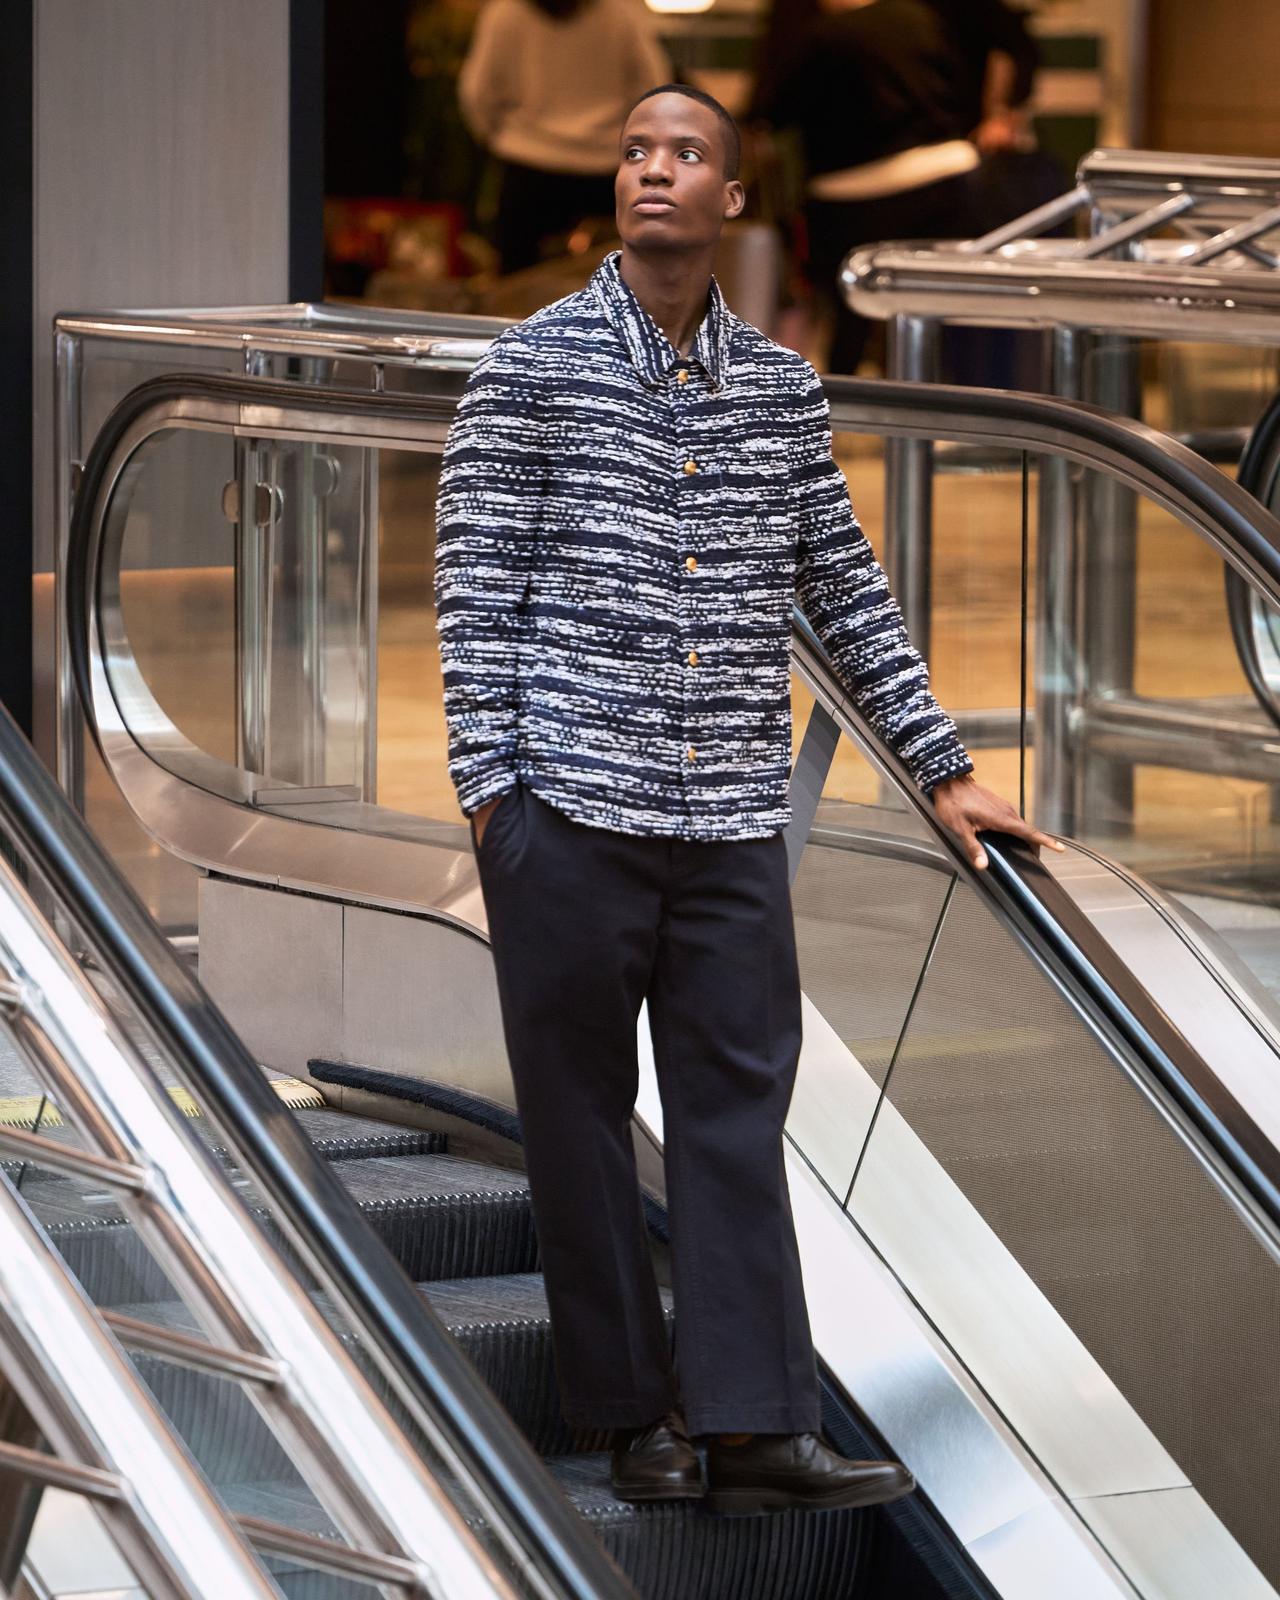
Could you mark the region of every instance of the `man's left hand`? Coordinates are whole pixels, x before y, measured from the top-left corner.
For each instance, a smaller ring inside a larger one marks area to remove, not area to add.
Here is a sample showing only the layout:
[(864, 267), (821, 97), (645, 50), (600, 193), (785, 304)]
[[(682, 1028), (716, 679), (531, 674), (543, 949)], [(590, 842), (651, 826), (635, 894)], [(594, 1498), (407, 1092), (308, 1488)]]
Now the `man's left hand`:
[(986, 869), (988, 857), (977, 836), (981, 830), (988, 829), (1020, 837), (1035, 847), (1044, 845), (1060, 852), (1065, 848), (1062, 842), (1028, 824), (1008, 801), (977, 783), (970, 773), (943, 781), (930, 792), (940, 820), (949, 830), (958, 836), (972, 864), (978, 869)]

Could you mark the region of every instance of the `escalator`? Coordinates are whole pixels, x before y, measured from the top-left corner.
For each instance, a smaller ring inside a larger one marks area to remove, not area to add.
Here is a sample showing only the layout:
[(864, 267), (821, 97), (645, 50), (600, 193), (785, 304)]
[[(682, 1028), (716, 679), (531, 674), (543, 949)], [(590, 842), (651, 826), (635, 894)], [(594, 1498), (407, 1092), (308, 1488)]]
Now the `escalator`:
[[(992, 840), (990, 873), (974, 874), (873, 730), (847, 702), (800, 616), (792, 650), (800, 727), (788, 840), (806, 1009), (804, 1048), (786, 1155), (824, 1384), (825, 1426), (844, 1449), (901, 1454), (922, 1492), (879, 1513), (721, 1520), (689, 1507), (622, 1508), (608, 1495), (601, 1440), (567, 1435), (555, 1412), (548, 1331), (509, 1090), (494, 1046), (482, 909), (463, 828), (443, 814), (405, 814), (361, 787), (349, 729), (368, 735), (367, 707), (303, 751), (277, 733), (279, 765), (256, 771), (239, 759), (271, 693), (238, 686), (234, 737), (198, 742), (157, 662), (139, 659), (125, 569), (150, 449), (168, 449), (187, 430), (232, 441), (240, 503), (273, 511), (271, 450), (295, 451), (287, 495), (297, 499), (298, 453), (340, 440), (347, 475), (385, 482), (396, 453), (432, 459), (460, 382), (443, 372), (432, 395), (363, 395), (299, 385), (180, 376), (136, 391), (116, 409), (86, 461), (70, 551), (67, 640), (94, 739), (130, 807), (163, 850), (201, 867), (201, 975), (263, 1060), (308, 1082), (325, 1103), (299, 1113), (303, 1130), (641, 1595), (718, 1597), (1271, 1595), (1280, 1575), (1267, 1483), (1277, 1430), (1269, 1353), (1280, 1300), (1279, 1028), (1265, 988), (1159, 880), (1174, 852), (1167, 839), (1080, 839), (1059, 864)], [(1019, 493), (1012, 545), (1028, 561), (1028, 479), (1067, 470), (1109, 475), (1280, 600), (1280, 529), (1237, 487), (1146, 429), (1047, 400), (851, 382), (831, 386), (837, 433), (957, 440), (1004, 450)], [(143, 1353), (137, 1364), (228, 1508), (329, 1540), (340, 1531), (269, 1429), (227, 1384)], [(91, 1182), (26, 1175), (23, 1192), (101, 1307), (191, 1333), (193, 1315), (141, 1255), (128, 1221)], [(646, 1062), (636, 1131), (657, 1259), (663, 1260), (661, 1110)], [(1013, 771), (1048, 757), (1057, 683), (1023, 714)], [(273, 1556), (275, 1579), (290, 1595), (351, 1593), (344, 1580)], [(1024, 666), (1048, 617), (1026, 615), (1027, 567), (1011, 638)], [(225, 1153), (222, 1164), (252, 1209), (264, 1209), (257, 1172)], [(279, 642), (241, 634), (237, 659), (279, 663)], [(240, 621), (263, 611), (248, 589), (261, 566), (236, 567)], [(297, 970), (311, 973), (310, 1018), (287, 1004)], [(239, 519), (237, 560), (258, 535)], [(321, 741), (346, 767), (316, 761)]]

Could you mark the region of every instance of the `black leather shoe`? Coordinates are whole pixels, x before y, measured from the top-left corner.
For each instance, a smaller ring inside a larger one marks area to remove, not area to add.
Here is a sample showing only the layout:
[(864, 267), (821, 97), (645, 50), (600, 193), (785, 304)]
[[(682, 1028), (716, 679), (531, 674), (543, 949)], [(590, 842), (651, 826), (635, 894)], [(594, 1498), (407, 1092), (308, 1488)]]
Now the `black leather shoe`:
[(698, 1499), (705, 1494), (701, 1462), (688, 1436), (683, 1419), (678, 1413), (673, 1412), (640, 1429), (615, 1432), (611, 1462), (613, 1490), (617, 1498), (629, 1502)]
[(915, 1489), (914, 1477), (902, 1464), (891, 1461), (851, 1461), (829, 1448), (816, 1433), (790, 1435), (759, 1434), (740, 1445), (725, 1445), (712, 1438), (707, 1447), (708, 1508), (722, 1513), (744, 1515), (772, 1509), (827, 1509), (870, 1506), (893, 1501)]

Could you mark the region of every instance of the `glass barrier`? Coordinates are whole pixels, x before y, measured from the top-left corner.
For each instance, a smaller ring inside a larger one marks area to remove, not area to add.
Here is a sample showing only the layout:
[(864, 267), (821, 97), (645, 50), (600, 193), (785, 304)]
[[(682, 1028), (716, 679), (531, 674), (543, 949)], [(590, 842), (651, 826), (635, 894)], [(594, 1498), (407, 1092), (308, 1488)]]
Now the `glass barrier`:
[(806, 1005), (806, 1048), (788, 1131), (819, 1175), (1104, 1545), (1123, 1557), (1143, 1518), (1183, 1515), (1188, 1544), (1206, 1505), (1271, 1583), (1280, 1582), (1280, 1545), (1264, 1480), (1250, 1467), (1275, 1452), (1275, 1413), (1265, 1393), (1280, 1292), (1276, 1262), (1224, 1198), (1113, 1046), (1103, 1042), (976, 892), (889, 814), (896, 852), (868, 848), (887, 818), (842, 799), (847, 769), (866, 760), (844, 739), (793, 887)]
[[(1044, 453), (941, 441), (934, 446), (931, 670), (935, 689), (974, 754), (979, 777), (1049, 829), (1099, 851), (1149, 882), (1196, 930), (1208, 929), (1265, 996), (1280, 982), (1274, 935), (1280, 910), (1273, 792), (1280, 775), (1273, 723), (1252, 693), (1240, 664), (1224, 596), (1221, 554), (1199, 533), (1116, 477)], [(467, 849), (467, 834), (449, 783), (432, 601), (432, 535), (440, 443), (379, 449), (325, 439), (318, 420), (316, 437), (237, 439), (172, 426), (147, 442), (112, 512), (121, 524), (119, 632), (105, 663), (116, 699), (153, 759), (187, 780), (270, 814)], [(883, 441), (839, 424), (835, 447), (868, 536), (883, 558)], [(144, 892), (157, 858), (153, 847), (129, 861)], [(849, 795), (871, 802), (875, 785), (865, 775)], [(803, 728), (807, 699), (798, 689), (796, 727)]]

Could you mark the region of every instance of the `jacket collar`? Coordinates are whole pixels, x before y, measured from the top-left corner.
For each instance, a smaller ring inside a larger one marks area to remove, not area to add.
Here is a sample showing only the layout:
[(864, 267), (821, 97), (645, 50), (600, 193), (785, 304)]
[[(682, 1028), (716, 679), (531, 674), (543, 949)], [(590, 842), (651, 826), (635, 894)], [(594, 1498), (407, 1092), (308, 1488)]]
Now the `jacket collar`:
[[(607, 320), (621, 339), (642, 382), (657, 388), (681, 358), (673, 345), (636, 298), (620, 274), (621, 251), (608, 255), (589, 280)], [(720, 388), (728, 379), (729, 314), (715, 277), (711, 279), (707, 312), (695, 336), (690, 356), (705, 369), (713, 388)]]

